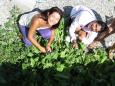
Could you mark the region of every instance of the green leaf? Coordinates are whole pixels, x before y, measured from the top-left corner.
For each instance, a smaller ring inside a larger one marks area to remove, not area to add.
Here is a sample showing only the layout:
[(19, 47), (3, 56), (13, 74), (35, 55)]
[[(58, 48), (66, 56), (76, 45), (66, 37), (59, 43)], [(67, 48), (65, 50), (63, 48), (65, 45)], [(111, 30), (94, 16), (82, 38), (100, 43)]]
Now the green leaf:
[(47, 63), (44, 65), (44, 69), (47, 68), (49, 68), (53, 66), (53, 64), (51, 63)]
[(27, 69), (27, 68), (29, 65), (30, 64), (22, 63), (22, 68), (23, 70)]
[(32, 57), (33, 55), (34, 54), (30, 52), (27, 56)]
[(35, 64), (35, 60), (32, 58), (30, 58), (31, 64), (30, 62), (31, 67), (34, 67)]
[(58, 64), (57, 67), (57, 71), (62, 72), (65, 67), (65, 65), (63, 64)]
[(39, 52), (40, 51), (36, 48), (34, 48), (33, 50), (37, 55)]
[(65, 53), (67, 52), (63, 51), (62, 51), (60, 55), (61, 57), (65, 57), (66, 56)]
[(84, 50), (85, 48), (86, 50), (86, 45), (84, 43), (80, 42), (80, 49)]

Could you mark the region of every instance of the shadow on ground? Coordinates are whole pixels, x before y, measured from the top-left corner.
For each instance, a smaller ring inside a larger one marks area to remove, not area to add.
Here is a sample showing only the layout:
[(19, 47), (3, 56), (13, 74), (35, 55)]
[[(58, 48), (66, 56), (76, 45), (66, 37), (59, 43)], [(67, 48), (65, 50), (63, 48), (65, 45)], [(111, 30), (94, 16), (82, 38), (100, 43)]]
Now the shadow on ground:
[(9, 62), (3, 63), (1, 64), (0, 69), (0, 86), (115, 86), (115, 64), (113, 62), (109, 61), (105, 61), (105, 62), (101, 64), (100, 65), (98, 61), (94, 61), (96, 62), (90, 62), (90, 63), (86, 65), (80, 64), (76, 64), (69, 68), (66, 68), (64, 71), (60, 72), (57, 71), (52, 68), (45, 69), (39, 68), (32, 68), (22, 69), (22, 67), (21, 63), (19, 63), (13, 64)]

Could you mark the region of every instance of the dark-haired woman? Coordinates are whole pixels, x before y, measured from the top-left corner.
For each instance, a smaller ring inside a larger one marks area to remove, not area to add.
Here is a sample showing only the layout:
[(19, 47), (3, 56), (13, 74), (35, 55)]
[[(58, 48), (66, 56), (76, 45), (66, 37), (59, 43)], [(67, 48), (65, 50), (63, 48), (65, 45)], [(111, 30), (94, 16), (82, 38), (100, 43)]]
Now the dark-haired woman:
[[(51, 9), (47, 9), (47, 10), (40, 12), (42, 13), (37, 12), (37, 11), (22, 15), (20, 18), (19, 23), (19, 27), (21, 34), (22, 32), (23, 37), (22, 39), (25, 45), (25, 46), (29, 46), (33, 44), (35, 46), (42, 52), (40, 53), (46, 53), (46, 50), (51, 51), (51, 50), (50, 46), (52, 42), (54, 39), (55, 33), (55, 29), (57, 28), (62, 17), (62, 11), (57, 7), (52, 7)], [(41, 45), (34, 36), (36, 34), (36, 30), (44, 39), (48, 39), (48, 45), (47, 43), (46, 47), (41, 46)]]
[[(88, 46), (93, 42), (96, 37), (97, 37), (98, 33), (102, 32), (107, 28), (108, 28), (106, 24), (106, 23), (103, 22), (98, 20), (97, 19), (93, 11), (87, 7), (82, 5), (77, 5), (79, 6), (74, 7), (72, 10), (70, 15), (72, 22), (69, 28), (69, 34), (70, 38), (73, 48), (77, 47), (77, 39), (81, 40), (82, 42)], [(77, 33), (77, 38), (76, 36)]]

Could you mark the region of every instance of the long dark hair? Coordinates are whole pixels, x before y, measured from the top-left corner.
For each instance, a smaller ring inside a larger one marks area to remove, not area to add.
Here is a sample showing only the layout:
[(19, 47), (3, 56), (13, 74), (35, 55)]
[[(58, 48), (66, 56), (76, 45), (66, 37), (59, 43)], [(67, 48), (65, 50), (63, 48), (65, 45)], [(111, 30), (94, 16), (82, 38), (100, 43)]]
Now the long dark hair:
[(52, 8), (45, 10), (41, 12), (41, 18), (45, 20), (46, 21), (48, 21), (48, 16), (54, 12), (55, 12), (59, 13), (60, 17), (60, 18), (59, 22), (51, 27), (52, 29), (56, 29), (59, 25), (61, 19), (63, 15), (63, 14), (62, 10), (57, 7), (52, 7)]
[(106, 23), (102, 21), (98, 21), (100, 20), (96, 21), (97, 23), (101, 25), (101, 31), (98, 32), (102, 33), (104, 31), (108, 30), (108, 27)]

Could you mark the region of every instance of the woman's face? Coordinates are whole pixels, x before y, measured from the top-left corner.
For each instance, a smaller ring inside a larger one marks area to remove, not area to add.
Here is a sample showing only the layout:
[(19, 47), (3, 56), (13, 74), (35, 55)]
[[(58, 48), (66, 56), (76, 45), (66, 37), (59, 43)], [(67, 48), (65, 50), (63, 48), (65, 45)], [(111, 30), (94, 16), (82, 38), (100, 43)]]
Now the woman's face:
[(101, 31), (101, 25), (95, 22), (93, 24), (92, 22), (91, 29), (92, 31), (97, 32)]
[(54, 12), (48, 16), (48, 22), (50, 26), (52, 26), (58, 23), (61, 17), (60, 17), (59, 13), (55, 12)]

